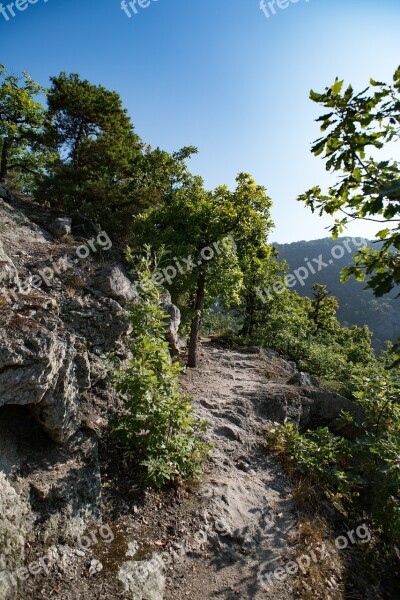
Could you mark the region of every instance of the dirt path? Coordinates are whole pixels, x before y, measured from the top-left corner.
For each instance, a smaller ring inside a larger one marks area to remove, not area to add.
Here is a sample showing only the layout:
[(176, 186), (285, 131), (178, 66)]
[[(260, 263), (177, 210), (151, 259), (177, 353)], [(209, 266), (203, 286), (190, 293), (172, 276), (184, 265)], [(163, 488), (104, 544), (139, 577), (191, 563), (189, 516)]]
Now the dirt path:
[(167, 580), (166, 600), (177, 600), (186, 596), (196, 600), (216, 598), (230, 600), (236, 598), (258, 600), (267, 598), (285, 600), (294, 597), (289, 581), (277, 582), (266, 588), (260, 576), (282, 564), (281, 558), (291, 558), (292, 551), (289, 541), (294, 528), (295, 518), (290, 486), (281, 469), (262, 448), (262, 427), (267, 423), (263, 414), (268, 386), (272, 385), (265, 375), (265, 358), (249, 349), (239, 352), (226, 351), (207, 344), (202, 348), (199, 369), (188, 371), (183, 382), (183, 389), (195, 398), (198, 415), (210, 422), (209, 439), (215, 443), (210, 471), (202, 487), (202, 493), (210, 499), (204, 522), (210, 527), (208, 534), (209, 542), (194, 556), (185, 556), (171, 580)]

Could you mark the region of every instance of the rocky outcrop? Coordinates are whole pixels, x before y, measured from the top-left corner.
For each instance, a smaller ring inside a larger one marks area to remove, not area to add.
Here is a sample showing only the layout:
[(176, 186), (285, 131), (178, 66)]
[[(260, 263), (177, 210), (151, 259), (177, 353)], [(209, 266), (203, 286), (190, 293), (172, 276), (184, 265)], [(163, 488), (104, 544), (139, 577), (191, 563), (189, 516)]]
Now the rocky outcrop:
[[(96, 251), (84, 259), (78, 260), (77, 247), (82, 248), (81, 240), (75, 243), (54, 240), (45, 230), (34, 223), (19, 209), (0, 200), (0, 404), (27, 406), (45, 431), (55, 442), (64, 443), (81, 427), (80, 408), (82, 392), (92, 389), (92, 364), (96, 384), (108, 377), (106, 368), (99, 368), (97, 357), (111, 351), (116, 352), (123, 358), (130, 326), (126, 311), (127, 303), (139, 301), (136, 289), (126, 275), (120, 263), (107, 262), (100, 267), (96, 261)], [(181, 315), (167, 292), (163, 300), (163, 307), (172, 316), (165, 332), (172, 351), (175, 355), (178, 350), (178, 329)], [(49, 224), (49, 229), (61, 240), (70, 233), (71, 219), (64, 217), (50, 219), (47, 212), (41, 221)], [(109, 388), (109, 401), (114, 404), (113, 393)]]
[(318, 379), (305, 372), (298, 371), (295, 363), (286, 360), (273, 351), (269, 350), (262, 350), (262, 354), (267, 360), (266, 370), (270, 380), (270, 384), (267, 389), (263, 411), (264, 416), (273, 421), (281, 423), (292, 423), (299, 429), (303, 430), (318, 427), (329, 427), (332, 431), (336, 431), (349, 436), (353, 435), (353, 429), (345, 425), (342, 418), (342, 413), (349, 413), (353, 418), (356, 426), (361, 424), (366, 412), (360, 405), (321, 386)]
[(62, 443), (71, 437), (80, 427), (78, 412), (81, 392), (90, 386), (90, 365), (87, 352), (82, 349), (82, 342), (65, 329), (61, 320), (53, 313), (42, 309), (35, 312), (35, 318), (26, 314), (17, 313), (10, 308), (5, 308), (0, 313), (0, 406), (9, 405), (28, 406), (39, 422), (52, 439)]
[[(102, 491), (97, 439), (101, 431), (106, 431), (109, 416), (122, 401), (114, 389), (106, 352), (116, 352), (122, 360), (127, 357), (126, 342), (131, 328), (126, 310), (129, 303), (139, 301), (135, 288), (119, 263), (105, 261), (104, 242), (101, 265), (96, 251), (76, 251), (85, 245), (85, 239), (74, 240), (70, 235), (76, 233), (79, 223), (64, 216), (57, 217), (50, 211), (34, 215), (35, 222), (29, 217), (35, 211), (0, 187), (0, 600), (11, 600), (19, 593), (20, 583), (10, 586), (10, 579), (24, 563), (27, 540), (35, 539), (44, 549), (52, 545), (60, 550), (60, 543), (72, 545), (68, 555), (75, 556), (73, 545), (89, 523), (102, 521)], [(180, 313), (168, 299), (164, 306), (171, 316), (166, 335), (172, 348), (177, 348)], [(156, 576), (153, 572), (142, 586), (145, 597), (161, 599), (164, 582), (161, 572)], [(84, 235), (90, 224), (84, 222), (79, 234)], [(127, 586), (126, 597), (133, 597), (134, 592)], [(93, 568), (89, 576), (97, 576)], [(139, 571), (133, 585), (138, 584)]]
[(328, 427), (333, 431), (337, 431), (344, 435), (352, 435), (353, 429), (348, 427), (343, 421), (342, 416), (343, 413), (349, 413), (354, 419), (355, 426), (361, 425), (366, 415), (365, 409), (358, 404), (344, 397), (323, 388), (310, 388), (304, 392), (309, 402), (309, 409), (302, 414), (301, 425), (304, 428)]
[(103, 297), (97, 297), (90, 294), (82, 294), (70, 300), (66, 299), (62, 299), (61, 314), (64, 323), (74, 334), (85, 338), (87, 346), (91, 352), (99, 355), (106, 352), (119, 350), (123, 349), (127, 334), (129, 333), (130, 328), (125, 311), (120, 304), (111, 298)]

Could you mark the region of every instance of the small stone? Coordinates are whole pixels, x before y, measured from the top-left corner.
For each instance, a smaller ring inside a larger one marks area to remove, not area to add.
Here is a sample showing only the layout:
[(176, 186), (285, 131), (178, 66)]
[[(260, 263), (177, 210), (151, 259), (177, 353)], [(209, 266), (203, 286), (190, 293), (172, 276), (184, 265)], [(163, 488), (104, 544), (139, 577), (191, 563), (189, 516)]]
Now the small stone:
[(103, 567), (102, 563), (98, 560), (96, 559), (92, 559), (91, 562), (89, 569), (89, 575), (92, 576), (101, 571), (102, 571)]

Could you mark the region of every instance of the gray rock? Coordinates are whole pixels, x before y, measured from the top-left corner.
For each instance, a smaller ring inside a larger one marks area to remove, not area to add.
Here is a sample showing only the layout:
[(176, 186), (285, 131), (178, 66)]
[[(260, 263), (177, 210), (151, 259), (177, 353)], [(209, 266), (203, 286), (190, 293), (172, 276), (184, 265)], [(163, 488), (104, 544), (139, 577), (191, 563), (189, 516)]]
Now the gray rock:
[(267, 348), (268, 349), (264, 348), (261, 351), (262, 355), (266, 358), (271, 359), (276, 358), (280, 358), (280, 357), (279, 353), (274, 350)]
[(328, 427), (332, 430), (349, 437), (353, 436), (353, 431), (344, 424), (342, 424), (341, 413), (345, 412), (349, 413), (354, 419), (356, 426), (361, 424), (366, 414), (365, 409), (353, 401), (334, 393), (324, 389), (309, 389), (304, 391), (305, 396), (311, 401), (310, 410), (306, 412), (302, 421), (302, 426), (311, 428), (314, 427)]
[(351, 400), (323, 389), (318, 389), (314, 387), (300, 388), (297, 391), (293, 390), (293, 386), (280, 385), (273, 388), (265, 398), (265, 414), (270, 420), (282, 423), (292, 422), (298, 429), (304, 429), (320, 427), (329, 427), (332, 431), (336, 431), (350, 438), (354, 433), (342, 423), (341, 412), (348, 412), (353, 416), (357, 426), (361, 423), (365, 415), (364, 409)]
[(71, 234), (72, 223), (72, 219), (68, 217), (60, 217), (51, 222), (49, 226), (49, 231), (58, 239), (63, 239)]
[(61, 307), (61, 316), (65, 325), (77, 336), (85, 336), (90, 352), (98, 354), (119, 349), (130, 329), (130, 325), (128, 321), (126, 312), (118, 302), (111, 298), (103, 297), (97, 298), (88, 295), (83, 297), (76, 297), (72, 300), (64, 300)]
[(179, 356), (179, 352), (181, 347), (181, 341), (179, 335), (179, 329), (181, 321), (181, 315), (180, 311), (172, 302), (171, 294), (167, 289), (163, 289), (161, 296), (161, 306), (170, 318), (166, 325), (166, 339), (169, 344), (171, 355), (175, 357)]
[(18, 272), (12, 261), (5, 252), (4, 248), (0, 239), (0, 287), (7, 285), (8, 286), (16, 285), (19, 281)]
[(17, 597), (18, 587), (18, 582), (16, 589), (12, 584), (12, 580), (10, 580), (10, 575), (14, 575), (16, 570), (23, 566), (25, 555), (25, 537), (29, 529), (29, 508), (21, 499), (15, 490), (7, 481), (0, 471), (0, 581), (0, 600), (10, 600)]
[[(308, 373), (302, 372), (298, 372), (290, 379), (288, 383), (291, 385), (296, 385), (302, 387), (314, 387), (314, 385), (310, 375)], [(316, 381), (315, 378), (314, 381)]]
[(163, 560), (154, 553), (152, 559), (145, 561), (127, 561), (122, 564), (118, 573), (118, 579), (122, 582), (127, 598), (134, 600), (163, 600), (165, 585), (165, 578), (163, 574)]
[(293, 389), (284, 385), (279, 386), (275, 386), (267, 395), (265, 399), (265, 416), (271, 420), (280, 423), (293, 423), (298, 429), (303, 415), (303, 410), (302, 397), (300, 393), (293, 391)]
[(103, 269), (92, 282), (92, 287), (107, 296), (115, 300), (120, 304), (124, 306), (127, 302), (138, 299), (138, 295), (133, 285), (124, 273), (122, 267), (118, 264), (114, 264)]
[[(10, 204), (0, 199), (0, 230), (2, 234), (2, 238), (6, 238), (8, 241), (12, 241), (16, 247), (21, 246), (21, 242), (25, 244), (32, 241), (46, 243), (52, 239), (49, 233), (39, 226), (31, 221), (26, 215), (14, 206), (19, 205), (19, 201), (11, 194), (9, 194), (9, 200)], [(0, 192), (0, 198), (4, 197)]]
[[(0, 320), (0, 388), (0, 407), (4, 405), (27, 405), (46, 431), (56, 442), (63, 442), (79, 429), (80, 422), (77, 416), (79, 404), (79, 377), (76, 372), (80, 370), (75, 361), (77, 354), (74, 344), (76, 338), (67, 332), (63, 334), (57, 331), (57, 320), (53, 331), (31, 318), (14, 315), (13, 311), (9, 310), (1, 313)], [(52, 319), (48, 318), (49, 326)]]
[(245, 347), (242, 347), (238, 348), (238, 352), (240, 353), (249, 354), (261, 354), (263, 353), (261, 348), (256, 346), (249, 346)]
[(78, 385), (80, 390), (88, 390), (91, 386), (91, 368), (89, 360), (89, 356), (87, 352), (83, 352), (76, 355), (75, 360), (76, 374)]

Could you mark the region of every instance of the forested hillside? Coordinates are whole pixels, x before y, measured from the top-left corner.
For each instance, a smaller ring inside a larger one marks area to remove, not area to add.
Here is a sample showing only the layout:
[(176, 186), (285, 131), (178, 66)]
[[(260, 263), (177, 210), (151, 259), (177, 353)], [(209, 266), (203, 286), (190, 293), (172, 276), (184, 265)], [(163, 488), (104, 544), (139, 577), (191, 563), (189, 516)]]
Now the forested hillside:
[[(376, 297), (371, 289), (366, 287), (366, 283), (357, 281), (353, 276), (345, 282), (341, 281), (341, 272), (344, 267), (348, 267), (353, 261), (353, 254), (359, 250), (351, 238), (339, 238), (333, 241), (331, 237), (309, 241), (300, 241), (289, 244), (273, 244), (279, 253), (279, 257), (288, 263), (288, 273), (293, 273), (301, 267), (307, 269), (307, 276), (298, 280), (294, 289), (301, 295), (311, 297), (313, 284), (320, 283), (325, 285), (329, 293), (337, 298), (339, 303), (338, 318), (343, 325), (349, 325), (368, 326), (374, 334), (373, 343), (375, 348), (382, 349), (387, 340), (396, 341), (400, 336), (400, 310), (396, 299), (398, 288), (389, 295), (382, 297)], [(307, 267), (306, 263), (321, 256), (325, 265), (320, 268), (314, 263), (314, 273)], [(336, 252), (337, 259), (333, 257), (332, 251), (337, 245), (344, 249), (343, 257), (341, 251)], [(366, 240), (363, 244), (371, 248), (378, 245)], [(349, 241), (348, 248), (353, 252), (349, 252), (343, 243), (344, 239)], [(358, 243), (362, 241), (357, 238), (354, 242)]]

